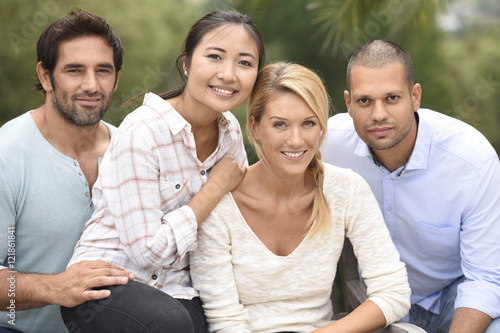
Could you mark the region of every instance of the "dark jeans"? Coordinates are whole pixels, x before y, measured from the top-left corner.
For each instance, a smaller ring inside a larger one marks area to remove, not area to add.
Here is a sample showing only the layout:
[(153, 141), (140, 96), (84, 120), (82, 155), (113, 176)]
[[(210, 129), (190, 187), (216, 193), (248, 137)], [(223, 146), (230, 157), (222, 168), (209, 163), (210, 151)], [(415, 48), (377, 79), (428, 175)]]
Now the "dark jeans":
[(21, 331), (5, 327), (0, 327), (0, 333), (22, 333)]
[(111, 296), (105, 299), (86, 302), (74, 308), (61, 307), (62, 317), (70, 333), (93, 333), (97, 332), (104, 333), (108, 332), (155, 333), (165, 332), (172, 333), (206, 333), (206, 322), (200, 299), (196, 298), (190, 300), (176, 299), (161, 291), (140, 282), (131, 281), (124, 285), (107, 287), (111, 292)]

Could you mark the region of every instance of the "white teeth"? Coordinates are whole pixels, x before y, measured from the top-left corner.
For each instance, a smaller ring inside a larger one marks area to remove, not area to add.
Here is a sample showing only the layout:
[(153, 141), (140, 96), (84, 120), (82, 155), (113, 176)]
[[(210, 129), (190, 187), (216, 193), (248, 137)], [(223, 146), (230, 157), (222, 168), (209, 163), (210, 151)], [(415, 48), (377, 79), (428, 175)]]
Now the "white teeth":
[(306, 152), (295, 153), (283, 152), (285, 155), (293, 158), (296, 158), (304, 154)]
[(213, 87), (211, 88), (217, 92), (229, 95), (234, 93), (234, 91), (227, 90), (219, 88)]

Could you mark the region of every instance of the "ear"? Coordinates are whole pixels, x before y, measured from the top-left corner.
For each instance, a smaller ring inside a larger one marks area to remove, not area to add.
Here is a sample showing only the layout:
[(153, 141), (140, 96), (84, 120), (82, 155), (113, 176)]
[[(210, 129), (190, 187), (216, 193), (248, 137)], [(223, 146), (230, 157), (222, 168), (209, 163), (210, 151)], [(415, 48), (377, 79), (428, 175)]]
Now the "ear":
[(37, 75), (41, 84), (42, 84), (43, 89), (47, 92), (52, 92), (53, 89), (52, 84), (50, 79), (50, 75), (48, 70), (43, 69), (42, 64), (41, 62), (38, 62), (36, 68)]
[(344, 97), (347, 109), (350, 116), (352, 117), (351, 108), (351, 101), (350, 94), (348, 90), (345, 90), (344, 93)]
[(186, 71), (188, 70), (186, 59), (186, 55), (184, 53), (182, 56), (183, 70)]
[(114, 84), (113, 92), (115, 92), (118, 86), (119, 79), (120, 77), (121, 71), (118, 71), (116, 77), (115, 86)]
[(414, 111), (417, 111), (420, 107), (422, 93), (422, 89), (420, 84), (418, 83), (416, 83), (413, 87), (411, 91)]
[(259, 138), (259, 133), (257, 123), (254, 116), (252, 114), (249, 119), (250, 123), (250, 128), (252, 137), (256, 140)]

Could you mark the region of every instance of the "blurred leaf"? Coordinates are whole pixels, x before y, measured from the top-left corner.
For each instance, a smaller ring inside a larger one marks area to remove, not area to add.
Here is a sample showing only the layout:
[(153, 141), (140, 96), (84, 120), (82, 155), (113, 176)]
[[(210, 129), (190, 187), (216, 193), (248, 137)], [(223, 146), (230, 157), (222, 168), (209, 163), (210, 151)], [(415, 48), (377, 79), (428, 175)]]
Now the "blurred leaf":
[(323, 55), (330, 48), (332, 56), (342, 55), (347, 57), (364, 43), (376, 38), (383, 38), (390, 39), (409, 30), (421, 32), (421, 37), (425, 37), (426, 33), (435, 25), (436, 14), (444, 10), (449, 0), (418, 0), (396, 1), (392, 0), (378, 1), (348, 0), (344, 1), (336, 0), (310, 0), (305, 8), (309, 14), (311, 24), (318, 27), (315, 33), (316, 38), (323, 37), (323, 43), (320, 51)]

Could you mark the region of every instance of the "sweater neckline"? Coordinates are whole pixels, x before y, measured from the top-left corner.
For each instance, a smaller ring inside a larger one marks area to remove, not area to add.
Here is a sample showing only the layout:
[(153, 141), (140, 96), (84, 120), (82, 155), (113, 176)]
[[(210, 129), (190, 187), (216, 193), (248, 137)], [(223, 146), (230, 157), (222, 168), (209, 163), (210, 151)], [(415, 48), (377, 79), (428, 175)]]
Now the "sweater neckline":
[(251, 227), (248, 224), (241, 212), (231, 192), (229, 191), (228, 196), (238, 216), (242, 223), (255, 240), (256, 240), (265, 251), (271, 255), (276, 258), (290, 258), (295, 256), (300, 250), (303, 246), (307, 239), (307, 237), (304, 237), (298, 246), (289, 254), (285, 256), (278, 255), (269, 249), (255, 233)]

